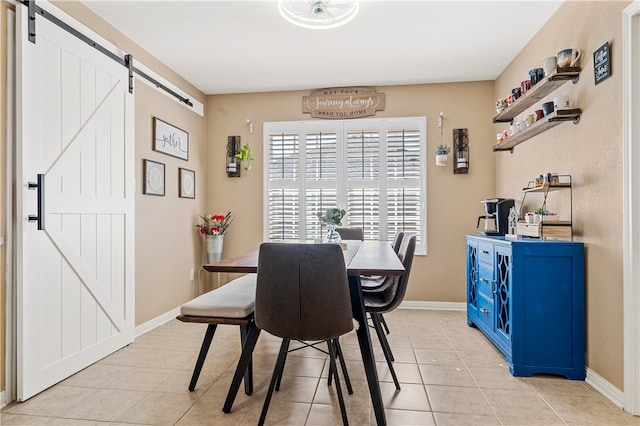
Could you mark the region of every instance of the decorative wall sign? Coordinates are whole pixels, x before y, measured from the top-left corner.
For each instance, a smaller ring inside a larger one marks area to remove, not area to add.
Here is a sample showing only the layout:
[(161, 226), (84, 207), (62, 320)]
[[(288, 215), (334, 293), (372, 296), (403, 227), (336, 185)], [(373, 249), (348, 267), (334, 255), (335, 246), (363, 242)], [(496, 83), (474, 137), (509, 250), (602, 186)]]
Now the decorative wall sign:
[(333, 119), (345, 119), (358, 118), (375, 115), (376, 111), (384, 110), (385, 106), (385, 93), (376, 93), (375, 89), (362, 87), (349, 87), (345, 88), (330, 88), (313, 91), (309, 96), (303, 96), (302, 103), (302, 109), (303, 113), (310, 113), (312, 117), (316, 118)]
[(145, 159), (143, 165), (144, 163), (144, 185), (143, 194), (165, 196), (165, 164)]
[(610, 50), (610, 46), (609, 42), (607, 42), (593, 53), (594, 71), (594, 79), (596, 85), (611, 76), (611, 65)]
[(182, 168), (179, 168), (179, 197), (184, 198), (195, 198), (195, 171), (190, 170)]
[(154, 118), (154, 137), (153, 150), (186, 160), (188, 160), (188, 148), (189, 144), (187, 132), (178, 128), (155, 117)]

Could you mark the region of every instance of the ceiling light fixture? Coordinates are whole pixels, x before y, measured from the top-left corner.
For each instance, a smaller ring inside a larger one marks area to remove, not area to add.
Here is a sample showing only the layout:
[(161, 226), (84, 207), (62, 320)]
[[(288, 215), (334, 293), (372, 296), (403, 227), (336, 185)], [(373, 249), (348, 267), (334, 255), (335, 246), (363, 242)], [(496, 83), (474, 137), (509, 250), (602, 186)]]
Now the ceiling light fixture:
[(278, 7), (280, 14), (288, 21), (293, 24), (304, 28), (313, 29), (325, 29), (336, 28), (349, 22), (357, 15), (359, 8), (358, 0), (278, 0)]

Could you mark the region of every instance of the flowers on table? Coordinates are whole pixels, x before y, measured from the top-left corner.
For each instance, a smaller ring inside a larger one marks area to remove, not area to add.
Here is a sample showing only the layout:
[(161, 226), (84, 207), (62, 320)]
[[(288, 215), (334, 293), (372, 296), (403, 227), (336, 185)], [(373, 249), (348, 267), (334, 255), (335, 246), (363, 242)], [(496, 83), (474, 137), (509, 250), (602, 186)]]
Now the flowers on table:
[(225, 215), (200, 215), (200, 217), (204, 222), (196, 225), (196, 228), (199, 228), (199, 232), (204, 235), (224, 235), (228, 229), (234, 218), (231, 212), (230, 212)]

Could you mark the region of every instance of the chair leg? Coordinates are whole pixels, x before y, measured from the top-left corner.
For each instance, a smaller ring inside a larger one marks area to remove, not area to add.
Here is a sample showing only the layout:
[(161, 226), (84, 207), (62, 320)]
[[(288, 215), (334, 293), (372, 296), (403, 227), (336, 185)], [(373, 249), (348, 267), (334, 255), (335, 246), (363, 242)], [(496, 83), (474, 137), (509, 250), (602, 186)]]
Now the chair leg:
[[(252, 357), (251, 357), (245, 373), (244, 378), (245, 394), (250, 396), (253, 392), (253, 378)], [(241, 344), (242, 349), (246, 342), (250, 326), (248, 324), (240, 326)]]
[(327, 341), (329, 353), (330, 363), (330, 369), (335, 377), (335, 385), (337, 394), (342, 417), (343, 423), (346, 426), (348, 425), (348, 420), (342, 392), (337, 371), (336, 360), (336, 353), (335, 349), (337, 345), (337, 339), (334, 339)]
[(286, 366), (286, 361), (288, 353), (288, 350), (284, 355), (283, 364), (279, 374), (277, 380), (275, 388), (276, 391), (279, 391), (283, 375), (284, 369), (285, 364)]
[(209, 324), (206, 331), (201, 347), (200, 351), (192, 376), (191, 381), (189, 385), (189, 391), (193, 391), (195, 388), (198, 379), (209, 349), (216, 329), (216, 324)]
[(379, 339), (391, 374), (396, 388), (397, 390), (401, 390), (393, 365), (390, 353), (390, 349), (379, 318), (379, 314), (372, 313), (371, 316), (374, 327)]
[(248, 368), (249, 363), (251, 362), (252, 354), (258, 339), (261, 329), (257, 328), (252, 321), (247, 327), (248, 331), (239, 360), (223, 407), (223, 413), (230, 413), (234, 401), (240, 386), (243, 377)]
[[(386, 338), (386, 337), (383, 339), (379, 339), (380, 341), (381, 346), (383, 346), (383, 350), (387, 352), (386, 357), (388, 353), (388, 357), (392, 362), (395, 361), (393, 354)], [(373, 328), (375, 329), (375, 324), (373, 324), (374, 320), (374, 315), (376, 318), (380, 325), (384, 322), (384, 317), (379, 313), (370, 313)]]
[(380, 316), (381, 322), (383, 326), (386, 333), (386, 334), (390, 334), (390, 331), (387, 325), (386, 320), (385, 320), (383, 315), (381, 313)]
[(342, 372), (344, 377), (348, 392), (351, 396), (353, 393), (352, 387), (346, 366), (344, 358), (338, 338), (335, 338), (335, 345), (336, 353), (340, 362)]
[(260, 418), (258, 424), (260, 426), (264, 425), (265, 420), (275, 386), (279, 376), (281, 374), (288, 349), (290, 341), (289, 339), (283, 339), (277, 360), (270, 383), (263, 407)]

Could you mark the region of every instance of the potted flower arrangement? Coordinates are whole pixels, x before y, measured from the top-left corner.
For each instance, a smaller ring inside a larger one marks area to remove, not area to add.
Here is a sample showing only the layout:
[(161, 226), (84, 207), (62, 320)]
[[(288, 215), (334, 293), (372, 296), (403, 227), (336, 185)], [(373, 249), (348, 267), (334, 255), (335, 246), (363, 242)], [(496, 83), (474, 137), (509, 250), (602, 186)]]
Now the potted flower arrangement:
[(253, 154), (254, 154), (254, 150), (250, 148), (250, 147), (247, 143), (241, 147), (239, 151), (235, 156), (240, 163), (244, 163), (244, 168), (247, 172), (251, 169), (252, 165), (251, 163), (254, 159)]
[(317, 216), (320, 221), (323, 225), (327, 225), (327, 233), (322, 241), (332, 243), (340, 243), (341, 239), (340, 235), (336, 232), (335, 228), (341, 225), (342, 218), (345, 216), (346, 212), (345, 210), (336, 208), (328, 208), (324, 214), (318, 212)]
[(209, 263), (220, 261), (223, 247), (224, 236), (228, 229), (234, 218), (231, 212), (230, 212), (225, 215), (200, 215), (200, 217), (204, 222), (196, 225), (196, 226), (201, 234), (205, 236), (207, 250), (208, 260)]
[(448, 158), (448, 154), (450, 153), (451, 148), (446, 145), (440, 144), (436, 146), (436, 165), (441, 166), (446, 166)]

